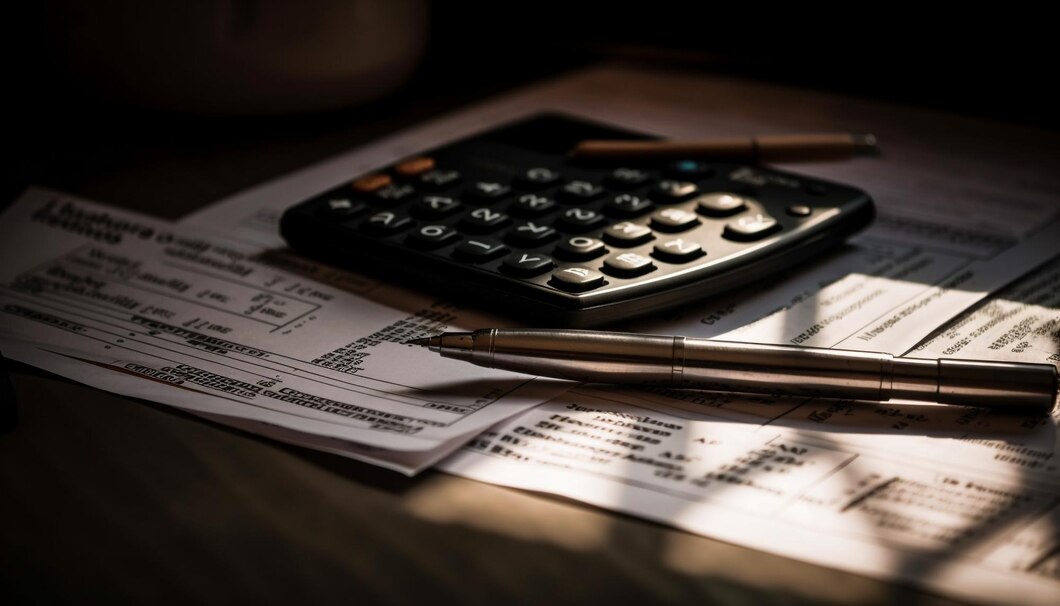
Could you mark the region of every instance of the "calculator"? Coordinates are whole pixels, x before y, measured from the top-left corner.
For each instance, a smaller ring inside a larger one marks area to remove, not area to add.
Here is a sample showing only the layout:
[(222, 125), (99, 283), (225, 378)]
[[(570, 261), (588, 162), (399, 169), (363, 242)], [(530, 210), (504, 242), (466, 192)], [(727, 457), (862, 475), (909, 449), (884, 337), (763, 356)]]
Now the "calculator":
[(795, 267), (839, 244), (874, 218), (873, 200), (861, 189), (756, 165), (688, 159), (674, 162), (608, 164), (571, 159), (568, 152), (583, 139), (651, 139), (622, 128), (549, 112), (432, 149), (370, 174), (350, 175), (350, 180), (287, 209), (281, 219), (281, 234), (294, 250), (329, 263), (373, 275), (514, 318), (528, 325), (583, 328), (612, 324), (687, 304)]

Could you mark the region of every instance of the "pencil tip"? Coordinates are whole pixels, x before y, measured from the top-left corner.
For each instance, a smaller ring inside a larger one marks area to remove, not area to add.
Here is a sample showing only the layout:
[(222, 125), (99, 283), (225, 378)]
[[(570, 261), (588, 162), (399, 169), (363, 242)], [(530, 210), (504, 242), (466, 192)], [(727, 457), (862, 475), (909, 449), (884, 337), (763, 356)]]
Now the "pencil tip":
[(871, 155), (880, 153), (877, 137), (871, 133), (856, 133), (852, 135), (854, 141), (855, 153)]

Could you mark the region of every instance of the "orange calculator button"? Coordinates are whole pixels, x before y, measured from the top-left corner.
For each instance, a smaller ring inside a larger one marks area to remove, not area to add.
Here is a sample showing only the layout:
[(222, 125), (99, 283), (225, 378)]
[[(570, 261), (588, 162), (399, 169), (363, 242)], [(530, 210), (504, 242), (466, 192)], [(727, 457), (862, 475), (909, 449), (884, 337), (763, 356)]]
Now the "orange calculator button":
[(390, 176), (385, 174), (377, 173), (363, 176), (355, 180), (351, 183), (351, 187), (356, 191), (362, 193), (369, 193), (391, 184), (392, 180)]
[(435, 160), (430, 157), (417, 157), (405, 160), (396, 165), (395, 172), (402, 177), (412, 177), (432, 169), (435, 167)]

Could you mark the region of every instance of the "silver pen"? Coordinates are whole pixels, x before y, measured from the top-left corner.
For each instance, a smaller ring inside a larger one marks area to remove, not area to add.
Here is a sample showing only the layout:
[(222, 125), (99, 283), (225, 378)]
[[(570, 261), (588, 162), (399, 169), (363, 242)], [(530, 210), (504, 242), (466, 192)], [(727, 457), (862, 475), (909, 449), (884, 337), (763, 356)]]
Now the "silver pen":
[(471, 332), (452, 332), (408, 341), (450, 358), (462, 360), (481, 366), (582, 382), (647, 385), (749, 393), (811, 396), (878, 401), (906, 399), (950, 404), (1046, 411), (1053, 409), (1057, 391), (1057, 372), (1053, 365), (969, 360), (907, 358), (872, 352), (730, 342), (682, 337), (576, 330), (528, 329), (484, 329)]

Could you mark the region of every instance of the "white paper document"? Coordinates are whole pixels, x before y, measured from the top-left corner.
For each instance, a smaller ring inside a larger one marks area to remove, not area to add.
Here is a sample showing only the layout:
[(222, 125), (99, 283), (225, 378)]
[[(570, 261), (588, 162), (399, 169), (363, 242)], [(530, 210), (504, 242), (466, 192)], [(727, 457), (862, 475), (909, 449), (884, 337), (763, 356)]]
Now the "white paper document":
[(1060, 259), (1057, 259), (1007, 288), (984, 305), (962, 316), (910, 354), (923, 357), (929, 356), (990, 359), (1007, 361), (1060, 364), (1060, 317), (1057, 312), (1060, 307)]
[[(1060, 592), (1060, 474), (1052, 445), (1039, 448), (1019, 444), (1028, 430), (1014, 430), (1015, 441), (977, 428), (977, 414), (963, 410), (965, 417), (935, 424), (939, 427), (891, 432), (890, 427), (921, 423), (917, 406), (866, 406), (860, 424), (806, 422), (811, 430), (754, 420), (717, 417), (657, 405), (651, 398), (638, 403), (602, 392), (577, 389), (495, 428), (440, 465), (443, 470), (487, 482), (556, 494), (743, 545), (877, 577), (906, 580), (971, 600), (1055, 604)], [(809, 415), (828, 420), (862, 404), (810, 404)], [(758, 402), (759, 406), (785, 410), (792, 402)], [(954, 441), (939, 438), (947, 433), (963, 435)]]
[(173, 406), (218, 423), (290, 444), (346, 457), (409, 475), (414, 475), (428, 468), (463, 445), (478, 432), (458, 437), (427, 450), (403, 451), (370, 446), (351, 441), (300, 432), (275, 423), (251, 420), (241, 417), (241, 403), (188, 389), (175, 388), (171, 385), (162, 386), (143, 377), (106, 364), (84, 362), (76, 353), (64, 355), (20, 339), (5, 337), (0, 342), (5, 356), (92, 387), (132, 397)]
[[(456, 447), (471, 435), (564, 389), (561, 383), (454, 362), (419, 366), (407, 358), (416, 352), (402, 341), (467, 321), (477, 324), (488, 320), (460, 313), (448, 304), (390, 290), (386, 305), (348, 291), (370, 291), (374, 285), (343, 283), (344, 291), (303, 272), (293, 273), (256, 260), (260, 249), (39, 189), (28, 191), (0, 217), (0, 329), (4, 334), (35, 342), (53, 353), (138, 375), (172, 403), (194, 412), (228, 416), (306, 434), (395, 451), (421, 452)], [(17, 350), (6, 355), (18, 360)]]

